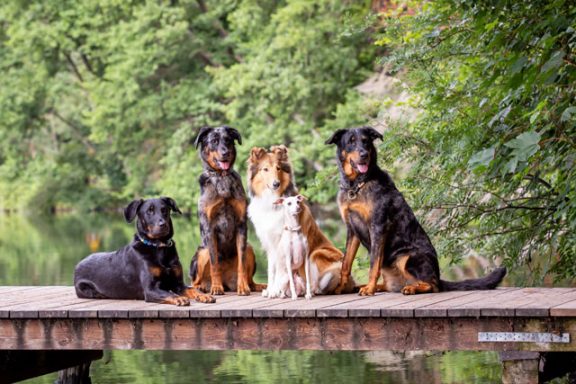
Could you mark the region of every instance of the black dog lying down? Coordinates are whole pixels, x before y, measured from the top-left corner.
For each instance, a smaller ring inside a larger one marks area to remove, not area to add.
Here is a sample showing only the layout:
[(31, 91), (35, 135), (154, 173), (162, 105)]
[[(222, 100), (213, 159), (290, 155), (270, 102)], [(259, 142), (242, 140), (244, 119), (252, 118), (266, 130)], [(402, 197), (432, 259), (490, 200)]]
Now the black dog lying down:
[(127, 222), (131, 222), (137, 217), (137, 232), (132, 242), (126, 246), (114, 252), (104, 252), (91, 254), (76, 266), (74, 276), (74, 284), (78, 298), (124, 299), (143, 299), (148, 302), (171, 304), (181, 306), (190, 304), (190, 298), (203, 303), (215, 303), (214, 298), (184, 284), (182, 268), (172, 236), (173, 230), (170, 214), (171, 211), (181, 213), (173, 199), (166, 197), (157, 199), (141, 200), (134, 200), (124, 209), (124, 215)]

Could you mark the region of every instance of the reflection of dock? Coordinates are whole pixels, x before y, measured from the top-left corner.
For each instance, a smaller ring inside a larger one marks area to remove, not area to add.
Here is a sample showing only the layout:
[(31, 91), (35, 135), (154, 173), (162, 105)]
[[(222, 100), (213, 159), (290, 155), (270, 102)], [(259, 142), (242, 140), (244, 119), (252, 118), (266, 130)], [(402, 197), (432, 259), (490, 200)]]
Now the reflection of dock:
[[(0, 287), (0, 350), (91, 350), (124, 349), (219, 350), (240, 349), (379, 350), (481, 350), (547, 352), (576, 351), (576, 288), (501, 288), (493, 291), (452, 292), (413, 296), (385, 293), (370, 297), (348, 295), (315, 297), (311, 300), (267, 299), (255, 293), (245, 298), (230, 294), (218, 298), (215, 304), (192, 303), (191, 307), (178, 307), (133, 301), (91, 300), (77, 298), (72, 287)], [(513, 354), (518, 359), (505, 364), (523, 364), (523, 371), (529, 372), (530, 362), (539, 356), (533, 353)]]

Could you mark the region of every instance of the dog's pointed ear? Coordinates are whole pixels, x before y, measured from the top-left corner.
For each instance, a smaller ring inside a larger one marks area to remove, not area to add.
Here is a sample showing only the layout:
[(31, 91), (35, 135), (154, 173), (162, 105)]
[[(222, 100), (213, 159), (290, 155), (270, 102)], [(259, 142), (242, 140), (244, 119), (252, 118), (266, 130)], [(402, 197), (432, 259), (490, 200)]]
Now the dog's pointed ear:
[(171, 210), (180, 214), (182, 214), (182, 213), (179, 208), (178, 208), (176, 203), (172, 198), (168, 197), (161, 197), (160, 199), (169, 207), (170, 207)]
[(197, 149), (205, 136), (214, 128), (207, 126), (201, 128), (194, 142), (195, 148)]
[(128, 205), (124, 210), (124, 217), (127, 222), (130, 223), (134, 220), (141, 205), (143, 204), (144, 200), (140, 199), (135, 199), (137, 200), (134, 200), (130, 203)]
[(253, 147), (250, 152), (250, 156), (249, 161), (252, 162), (256, 162), (260, 160), (266, 153), (266, 151), (264, 148), (258, 147)]
[(333, 144), (337, 144), (341, 141), (340, 140), (342, 137), (347, 131), (346, 129), (340, 129), (336, 131), (335, 131), (330, 138), (325, 141), (326, 146), (327, 145)]
[(232, 127), (226, 126), (224, 126), (224, 127), (229, 135), (236, 141), (237, 141), (239, 145), (242, 145), (242, 141), (241, 136), (238, 130)]
[(369, 126), (365, 126), (367, 127), (363, 127), (363, 129), (368, 135), (371, 139), (373, 141), (377, 139), (383, 140), (383, 135), (379, 132), (373, 128)]
[(301, 202), (302, 201), (303, 201), (308, 199), (304, 196), (300, 194), (297, 195), (297, 200)]

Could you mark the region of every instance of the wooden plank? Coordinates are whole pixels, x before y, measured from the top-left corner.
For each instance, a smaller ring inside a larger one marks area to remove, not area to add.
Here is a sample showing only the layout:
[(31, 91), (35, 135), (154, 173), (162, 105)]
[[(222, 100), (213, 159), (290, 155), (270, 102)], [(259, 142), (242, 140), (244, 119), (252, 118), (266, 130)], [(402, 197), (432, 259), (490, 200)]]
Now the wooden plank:
[(522, 298), (525, 294), (522, 289), (501, 289), (487, 292), (494, 292), (494, 295), (489, 295), (481, 300), (471, 301), (466, 303), (462, 303), (454, 307), (447, 310), (447, 315), (451, 317), (469, 317), (490, 316), (513, 317), (515, 316), (516, 301)]
[(429, 294), (414, 295), (409, 301), (397, 303), (393, 305), (389, 305), (382, 309), (381, 312), (382, 316), (393, 317), (415, 317), (415, 312), (418, 308), (427, 306), (438, 302), (442, 302), (456, 297), (460, 297), (471, 293), (470, 291), (466, 292), (458, 291), (454, 291), (450, 292), (444, 292)]
[(346, 294), (342, 295), (315, 296), (311, 300), (307, 300), (300, 298), (298, 300), (284, 299), (268, 299), (277, 303), (275, 304), (272, 303), (268, 306), (254, 309), (253, 314), (254, 317), (274, 317), (273, 311), (278, 311), (282, 310), (284, 313), (284, 317), (290, 318), (299, 317), (336, 317), (347, 316), (347, 311), (339, 310), (332, 311), (327, 308), (333, 305), (356, 300), (360, 297), (355, 294)]
[(551, 289), (540, 290), (526, 297), (526, 299), (532, 300), (516, 308), (516, 316), (533, 317), (546, 317), (550, 316), (550, 312), (552, 307), (564, 304), (574, 300), (576, 300), (576, 289), (556, 288)]
[(195, 304), (190, 310), (190, 317), (195, 318), (218, 318), (222, 317), (222, 310), (232, 310), (236, 305), (241, 305), (262, 297), (258, 294), (254, 293), (249, 296), (239, 296), (235, 293), (227, 293), (224, 295), (216, 296), (216, 303), (208, 304)]
[(234, 302), (229, 305), (221, 310), (221, 316), (225, 318), (249, 317), (253, 317), (253, 309), (260, 308), (269, 306), (271, 299), (260, 296), (251, 296), (250, 299), (239, 303)]
[[(413, 317), (413, 309), (420, 306), (426, 305), (431, 300), (435, 302), (437, 299), (446, 300), (454, 295), (461, 296), (466, 293), (450, 293), (448, 297), (445, 293), (425, 295), (405, 296), (400, 293), (395, 293), (385, 292), (383, 293), (378, 293), (374, 296), (362, 298), (353, 302), (336, 305), (330, 308), (339, 309), (348, 309), (348, 317), (378, 317), (382, 316), (387, 317), (395, 313), (400, 315), (400, 317)], [(398, 307), (400, 305), (408, 304), (408, 303), (415, 308), (410, 308)]]
[(29, 287), (26, 289), (19, 289), (0, 297), (0, 309), (2, 309), (13, 305), (32, 302), (37, 300), (38, 295), (50, 294), (51, 290), (49, 291), (42, 289), (45, 287)]
[(415, 317), (454, 317), (455, 312), (459, 311), (459, 317), (478, 317), (480, 314), (479, 310), (463, 308), (463, 306), (480, 302), (487, 299), (510, 291), (510, 289), (500, 289), (496, 290), (472, 291), (463, 291), (464, 294), (445, 300), (423, 306), (415, 310)]
[[(491, 316), (497, 317), (508, 316), (512, 317), (516, 315), (517, 308), (530, 303), (536, 302), (544, 302), (557, 295), (564, 289), (557, 288), (521, 288), (521, 289), (489, 299), (489, 301), (482, 302), (481, 315), (486, 317)], [(546, 312), (543, 316), (549, 316)]]
[(576, 300), (574, 300), (562, 304), (553, 306), (550, 310), (550, 315), (554, 317), (576, 317)]
[(68, 290), (46, 290), (46, 292), (42, 291), (33, 291), (37, 293), (34, 296), (29, 293), (22, 297), (23, 301), (13, 302), (11, 304), (0, 309), (0, 317), (21, 318), (34, 318), (39, 317), (39, 312), (41, 309), (58, 306), (64, 302), (77, 301), (77, 297)]

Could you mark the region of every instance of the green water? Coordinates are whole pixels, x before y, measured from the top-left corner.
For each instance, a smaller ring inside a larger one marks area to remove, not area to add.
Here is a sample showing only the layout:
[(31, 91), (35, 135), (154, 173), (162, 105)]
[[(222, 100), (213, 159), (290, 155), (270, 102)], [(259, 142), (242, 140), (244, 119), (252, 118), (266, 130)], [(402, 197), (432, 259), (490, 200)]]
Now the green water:
[[(501, 368), (497, 354), (489, 352), (454, 352), (444, 353), (408, 352), (404, 353), (378, 352), (255, 351), (106, 351), (103, 359), (92, 363), (91, 374), (93, 383), (283, 383), (344, 383), (496, 383), (500, 382)], [(134, 232), (133, 226), (123, 222), (119, 214), (64, 215), (47, 217), (26, 217), (18, 215), (0, 216), (0, 285), (72, 285), (73, 266), (82, 258), (94, 250), (112, 250), (127, 244)], [(186, 270), (199, 241), (198, 225), (194, 220), (179, 217), (174, 219), (175, 239), (182, 262)], [(261, 252), (257, 251), (258, 272), (255, 281), (265, 282), (266, 261)], [(53, 383), (58, 375), (51, 374), (26, 381), (26, 383)], [(257, 242), (251, 235), (251, 242), (257, 246)], [(343, 238), (339, 232), (334, 238)]]

